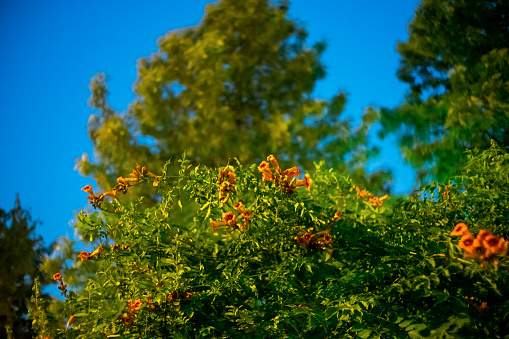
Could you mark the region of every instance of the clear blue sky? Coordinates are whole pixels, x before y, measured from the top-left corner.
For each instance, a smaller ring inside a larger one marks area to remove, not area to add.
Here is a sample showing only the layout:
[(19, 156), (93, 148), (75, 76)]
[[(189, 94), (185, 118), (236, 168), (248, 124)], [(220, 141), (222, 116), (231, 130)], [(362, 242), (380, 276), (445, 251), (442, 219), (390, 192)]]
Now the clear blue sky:
[[(13, 208), (16, 192), (20, 195), (22, 206), (30, 211), (33, 218), (43, 222), (36, 230), (49, 243), (61, 235), (73, 236), (72, 222), (78, 212), (87, 207), (86, 195), (80, 189), (93, 181), (82, 177), (73, 169), (75, 160), (84, 152), (93, 153), (92, 145), (88, 137), (86, 127), (89, 115), (94, 112), (86, 105), (90, 94), (87, 86), (92, 76), (98, 72), (107, 72), (110, 93), (109, 102), (114, 109), (122, 111), (135, 99), (131, 87), (136, 78), (136, 60), (157, 51), (156, 39), (170, 30), (197, 25), (203, 16), (206, 3), (211, 2), (202, 0), (182, 1), (167, 0), (139, 1), (0, 0), (0, 63), (2, 67), (0, 117), (0, 174), (2, 178), (0, 208), (7, 210)], [(350, 93), (344, 116), (358, 121), (366, 106), (395, 107), (401, 102), (407, 87), (395, 78), (400, 56), (396, 52), (396, 42), (408, 40), (407, 26), (418, 4), (418, 0), (313, 0), (292, 0), (290, 4), (289, 17), (301, 20), (309, 34), (309, 45), (325, 37), (329, 45), (321, 60), (327, 67), (327, 77), (318, 83), (314, 95), (323, 99), (329, 99), (340, 90)], [(412, 187), (415, 173), (403, 163), (393, 140), (384, 141), (382, 156), (368, 165), (371, 171), (381, 168), (393, 168), (395, 180), (393, 187), (394, 193), (408, 193)]]

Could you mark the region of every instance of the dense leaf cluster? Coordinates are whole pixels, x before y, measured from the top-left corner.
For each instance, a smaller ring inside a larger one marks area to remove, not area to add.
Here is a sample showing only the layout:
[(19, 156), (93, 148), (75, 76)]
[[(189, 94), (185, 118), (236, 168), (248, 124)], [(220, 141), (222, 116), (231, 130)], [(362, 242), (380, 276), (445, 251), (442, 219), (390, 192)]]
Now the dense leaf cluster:
[[(139, 202), (122, 203), (122, 198), (104, 204), (102, 212), (80, 213), (77, 227), (85, 240), (95, 241), (102, 247), (92, 259), (76, 260), (76, 266), (96, 265), (96, 272), (82, 290), (70, 291), (62, 312), (70, 318), (70, 327), (50, 333), (53, 338), (98, 338), (111, 337), (134, 338), (242, 337), (257, 338), (357, 337), (364, 338), (449, 337), (496, 337), (508, 332), (509, 263), (506, 257), (497, 257), (495, 261), (483, 262), (464, 258), (456, 237), (449, 236), (456, 223), (465, 222), (474, 234), (481, 228), (505, 238), (509, 238), (509, 155), (494, 146), (481, 154), (472, 154), (462, 174), (446, 185), (433, 184), (423, 188), (420, 198), (385, 199), (381, 207), (362, 197), (349, 178), (318, 163), (309, 191), (300, 186), (289, 194), (274, 182), (263, 180), (256, 164), (245, 166), (238, 162), (227, 166), (229, 178), (235, 173), (234, 183), (227, 200), (221, 198), (218, 170), (202, 166), (193, 167), (185, 157), (180, 161), (179, 176), (169, 176), (166, 166), (157, 185), (162, 200), (152, 208), (142, 209)], [(227, 212), (238, 213), (239, 202), (253, 215), (246, 229), (223, 226), (213, 230), (210, 220), (221, 220)], [(318, 247), (301, 246), (296, 240), (303, 230), (312, 234), (326, 230), (330, 234), (332, 253)], [(140, 182), (150, 184), (154, 178), (141, 176)]]

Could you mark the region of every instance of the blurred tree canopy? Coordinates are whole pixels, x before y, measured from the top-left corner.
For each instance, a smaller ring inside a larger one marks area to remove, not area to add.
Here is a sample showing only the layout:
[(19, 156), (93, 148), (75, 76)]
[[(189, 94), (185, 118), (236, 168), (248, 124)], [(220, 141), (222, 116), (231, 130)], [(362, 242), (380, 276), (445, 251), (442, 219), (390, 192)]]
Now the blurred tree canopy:
[(198, 26), (169, 32), (158, 40), (159, 51), (138, 61), (138, 77), (133, 87), (137, 97), (124, 114), (116, 112), (107, 102), (108, 91), (104, 73), (94, 76), (90, 84), (92, 95), (88, 104), (101, 113), (90, 115), (88, 132), (94, 146), (94, 160), (90, 160), (87, 154), (77, 161), (77, 166), (82, 174), (96, 179), (99, 186), (106, 190), (110, 189), (119, 175), (127, 175), (137, 162), (151, 170), (161, 169), (169, 158), (178, 159), (185, 149), (188, 159), (210, 166), (216, 166), (219, 161), (236, 158), (243, 163), (264, 160), (270, 153), (278, 156), (282, 164), (298, 164), (311, 171), (313, 160), (326, 160), (327, 165), (341, 171), (350, 173), (359, 185), (369, 186), (373, 192), (380, 191), (391, 178), (391, 174), (381, 171), (368, 176), (363, 169), (367, 160), (378, 153), (378, 148), (367, 148), (367, 134), (370, 127), (379, 117), (379, 112), (368, 108), (362, 118), (362, 126), (352, 130), (348, 119), (340, 120), (346, 101), (346, 94), (341, 92), (330, 100), (319, 100), (311, 97), (315, 82), (325, 77), (325, 68), (319, 59), (326, 46), (324, 42), (319, 42), (310, 47), (305, 44), (307, 32), (298, 22), (287, 18), (288, 3), (263, 0), (224, 0), (207, 6), (204, 17)]
[(402, 58), (398, 74), (399, 79), (409, 84), (411, 91), (402, 105), (394, 109), (382, 109), (382, 137), (396, 132), (405, 159), (414, 166), (420, 168), (421, 176), (441, 181), (453, 174), (467, 159), (465, 149), (488, 149), (492, 138), (502, 147), (509, 148), (509, 2), (505, 0), (422, 0), (409, 27), (409, 40), (398, 44), (397, 49)]
[(50, 284), (49, 277), (39, 271), (43, 255), (48, 254), (49, 250), (44, 246), (42, 237), (34, 234), (37, 222), (32, 221), (30, 214), (27, 210), (22, 209), (19, 197), (16, 197), (15, 207), (10, 211), (0, 210), (0, 329), (0, 338), (7, 338), (7, 328), (10, 327), (12, 331), (11, 335), (15, 338), (32, 338), (32, 332), (30, 324), (27, 318), (29, 302), (32, 292), (32, 287), (35, 277), (43, 284)]

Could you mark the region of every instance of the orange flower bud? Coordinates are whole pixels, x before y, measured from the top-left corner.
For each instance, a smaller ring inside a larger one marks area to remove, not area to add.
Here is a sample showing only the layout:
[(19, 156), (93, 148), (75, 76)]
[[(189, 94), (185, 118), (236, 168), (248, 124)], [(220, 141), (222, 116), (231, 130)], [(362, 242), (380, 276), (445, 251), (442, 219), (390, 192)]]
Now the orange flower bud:
[(274, 156), (275, 155), (270, 155), (267, 157), (267, 161), (269, 161), (274, 167), (276, 171), (276, 172), (280, 173), (280, 168), (276, 159)]

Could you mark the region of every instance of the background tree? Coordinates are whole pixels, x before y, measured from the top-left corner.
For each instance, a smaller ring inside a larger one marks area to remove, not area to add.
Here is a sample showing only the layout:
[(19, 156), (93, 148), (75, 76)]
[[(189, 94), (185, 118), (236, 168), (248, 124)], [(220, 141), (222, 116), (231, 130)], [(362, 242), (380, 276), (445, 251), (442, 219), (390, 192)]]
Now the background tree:
[(19, 197), (16, 197), (15, 207), (10, 211), (0, 210), (0, 332), (0, 338), (7, 338), (7, 327), (12, 327), (13, 338), (33, 338), (30, 324), (26, 317), (28, 313), (28, 304), (32, 291), (32, 286), (35, 278), (39, 278), (42, 284), (49, 284), (49, 277), (39, 271), (42, 261), (42, 256), (49, 251), (44, 246), (42, 236), (36, 236), (34, 232), (37, 222), (32, 221), (30, 214), (27, 210), (22, 209)]
[(509, 2), (505, 0), (423, 0), (416, 11), (415, 16), (409, 27), (409, 40), (398, 44), (397, 49), (402, 58), (398, 74), (399, 79), (409, 84), (411, 91), (402, 105), (392, 110), (382, 109), (382, 138), (390, 133), (397, 133), (404, 158), (414, 166), (420, 168), (422, 177), (428, 174), (433, 178), (441, 181), (455, 172), (467, 160), (465, 149), (488, 149), (493, 138), (501, 147), (509, 148)]
[(177, 159), (185, 149), (189, 159), (210, 166), (216, 166), (218, 159), (238, 158), (241, 162), (260, 161), (269, 154), (275, 154), (284, 163), (296, 163), (311, 171), (313, 159), (325, 159), (328, 165), (351, 173), (359, 184), (370, 185), (373, 191), (379, 191), (390, 177), (386, 172), (379, 172), (366, 180), (364, 166), (370, 156), (377, 153), (377, 148), (368, 150), (366, 146), (367, 132), (379, 115), (371, 109), (363, 116), (362, 126), (352, 132), (348, 121), (339, 119), (346, 101), (346, 94), (340, 93), (329, 101), (310, 98), (315, 82), (325, 76), (325, 69), (319, 60), (326, 43), (319, 42), (310, 47), (305, 44), (307, 33), (298, 22), (287, 18), (287, 1), (276, 3), (265, 0), (236, 1), (225, 0), (207, 6), (204, 18), (199, 26), (170, 32), (158, 41), (159, 51), (138, 61), (138, 77), (134, 87), (137, 98), (125, 114), (119, 114), (107, 104), (108, 91), (104, 74), (95, 75), (90, 84), (92, 95), (88, 104), (101, 112), (89, 118), (88, 131), (94, 146), (95, 163), (91, 162), (86, 154), (77, 163), (81, 173), (94, 177), (105, 191), (113, 186), (119, 173), (128, 174), (136, 163), (144, 165), (149, 169), (162, 168), (168, 158)]

